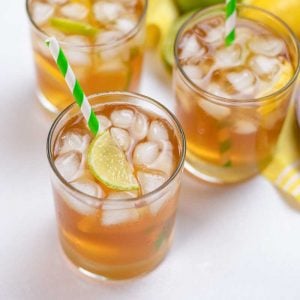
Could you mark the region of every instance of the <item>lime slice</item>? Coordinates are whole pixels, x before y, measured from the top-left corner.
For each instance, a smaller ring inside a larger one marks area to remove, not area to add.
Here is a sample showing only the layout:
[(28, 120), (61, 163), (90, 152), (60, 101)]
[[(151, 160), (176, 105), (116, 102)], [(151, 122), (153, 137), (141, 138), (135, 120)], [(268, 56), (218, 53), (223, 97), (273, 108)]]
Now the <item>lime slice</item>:
[[(273, 83), (275, 84), (269, 84), (263, 91), (260, 95), (257, 96), (261, 97), (268, 96), (284, 87), (294, 75), (294, 71), (293, 67), (290, 62), (286, 61), (282, 64), (280, 73), (278, 76), (278, 80)], [(278, 108), (285, 99), (283, 96), (282, 101), (270, 101), (269, 103), (261, 105), (258, 109), (258, 112), (263, 116), (267, 115), (268, 114)]]
[(88, 154), (88, 164), (89, 168), (92, 173), (97, 179), (108, 187), (115, 190), (138, 190), (139, 186), (137, 181), (133, 174), (132, 170), (129, 164), (126, 159), (125, 155), (112, 138), (109, 132), (106, 131), (102, 134), (97, 136), (94, 140), (89, 147)]
[(50, 24), (57, 29), (67, 34), (76, 34), (88, 36), (94, 35), (98, 33), (99, 29), (90, 25), (86, 23), (76, 21), (68, 19), (62, 18), (51, 18), (50, 20)]

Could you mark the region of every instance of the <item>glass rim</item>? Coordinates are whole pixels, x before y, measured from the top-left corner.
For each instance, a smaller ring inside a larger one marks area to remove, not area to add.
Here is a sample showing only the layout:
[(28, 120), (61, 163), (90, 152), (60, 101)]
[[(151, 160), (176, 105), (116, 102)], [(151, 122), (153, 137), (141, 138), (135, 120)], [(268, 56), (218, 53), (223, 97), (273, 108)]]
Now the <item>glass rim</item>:
[(235, 99), (223, 97), (212, 94), (196, 85), (186, 74), (183, 70), (180, 64), (177, 52), (179, 41), (190, 22), (196, 19), (200, 16), (208, 13), (215, 10), (224, 8), (227, 6), (224, 4), (217, 4), (195, 12), (184, 22), (177, 34), (174, 46), (175, 65), (178, 69), (181, 76), (183, 76), (188, 85), (192, 88), (192, 90), (198, 94), (204, 95), (208, 101), (214, 102), (219, 104), (223, 104), (242, 105), (259, 103), (268, 101), (272, 98), (275, 98), (279, 95), (285, 92), (296, 80), (298, 76), (300, 69), (300, 48), (298, 40), (295, 34), (292, 29), (288, 26), (286, 22), (274, 14), (262, 8), (251, 5), (241, 4), (237, 4), (237, 8), (244, 8), (249, 9), (254, 11), (258, 11), (264, 14), (268, 15), (274, 19), (282, 26), (286, 29), (289, 35), (293, 41), (296, 52), (297, 58), (297, 64), (295, 68), (293, 76), (289, 80), (283, 87), (276, 91), (267, 95), (261, 97), (249, 99)]
[[(72, 47), (80, 49), (87, 49), (96, 48), (100, 50), (108, 50), (114, 48), (131, 39), (138, 33), (144, 22), (146, 18), (148, 5), (148, 0), (143, 0), (145, 5), (144, 6), (142, 14), (141, 14), (135, 27), (125, 34), (123, 35), (112, 43), (106, 43), (89, 45), (85, 45), (75, 44), (70, 42), (66, 42), (62, 40), (58, 39), (58, 41), (61, 46), (65, 46)], [(50, 37), (52, 36), (50, 35), (49, 35), (38, 26), (33, 19), (32, 15), (29, 8), (29, 2), (33, 0), (26, 0), (26, 12), (29, 20), (32, 27), (38, 35), (39, 35), (45, 40)]]
[[(153, 196), (166, 188), (170, 184), (171, 184), (183, 168), (185, 159), (186, 149), (186, 144), (185, 135), (180, 123), (174, 114), (166, 107), (156, 100), (144, 95), (138, 93), (118, 91), (114, 91), (112, 92), (106, 92), (93, 94), (87, 97), (90, 100), (100, 97), (113, 96), (127, 96), (138, 99), (138, 100), (145, 101), (157, 107), (162, 110), (173, 120), (175, 125), (175, 129), (179, 134), (179, 140), (181, 141), (182, 147), (178, 162), (176, 167), (171, 176), (160, 186), (151, 192), (144, 195), (138, 196), (137, 198), (117, 199), (112, 199), (100, 198), (89, 195), (77, 189), (68, 182), (63, 177), (55, 166), (51, 149), (51, 145), (53, 138), (54, 131), (64, 116), (69, 112), (75, 107), (78, 107), (78, 112), (80, 113), (79, 107), (75, 102), (71, 104), (62, 111), (56, 118), (50, 128), (47, 138), (46, 148), (48, 161), (52, 170), (56, 176), (62, 184), (73, 192), (87, 199), (100, 203), (121, 203), (128, 202), (132, 203), (142, 201)], [(79, 198), (77, 199), (87, 205), (92, 206), (92, 205), (83, 200)]]

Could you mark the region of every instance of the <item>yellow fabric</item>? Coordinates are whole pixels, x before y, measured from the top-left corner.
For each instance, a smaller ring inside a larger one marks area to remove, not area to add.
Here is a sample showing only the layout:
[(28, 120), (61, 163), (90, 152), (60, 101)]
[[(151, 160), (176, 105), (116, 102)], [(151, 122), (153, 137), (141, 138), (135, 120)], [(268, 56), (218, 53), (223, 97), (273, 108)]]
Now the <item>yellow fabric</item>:
[(274, 185), (300, 202), (300, 130), (297, 122), (295, 108), (292, 104), (288, 113), (287, 118), (282, 131), (280, 137), (277, 148), (277, 151), (272, 161), (267, 168), (263, 171), (263, 175), (271, 181)]

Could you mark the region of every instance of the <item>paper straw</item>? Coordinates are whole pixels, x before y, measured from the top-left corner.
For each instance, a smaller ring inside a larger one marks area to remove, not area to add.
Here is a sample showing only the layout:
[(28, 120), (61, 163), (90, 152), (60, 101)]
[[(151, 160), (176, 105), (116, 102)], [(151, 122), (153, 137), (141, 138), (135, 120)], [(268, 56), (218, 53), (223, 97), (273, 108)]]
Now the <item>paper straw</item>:
[(236, 18), (236, 0), (226, 0), (226, 13), (225, 32), (225, 42), (228, 47), (230, 45), (234, 42), (235, 38)]
[(79, 106), (84, 117), (91, 132), (95, 135), (99, 132), (99, 122), (78, 81), (76, 78), (74, 73), (64, 53), (55, 37), (52, 37), (48, 39), (47, 38), (46, 43), (49, 48), (50, 52), (54, 59), (70, 90), (71, 91), (76, 102)]

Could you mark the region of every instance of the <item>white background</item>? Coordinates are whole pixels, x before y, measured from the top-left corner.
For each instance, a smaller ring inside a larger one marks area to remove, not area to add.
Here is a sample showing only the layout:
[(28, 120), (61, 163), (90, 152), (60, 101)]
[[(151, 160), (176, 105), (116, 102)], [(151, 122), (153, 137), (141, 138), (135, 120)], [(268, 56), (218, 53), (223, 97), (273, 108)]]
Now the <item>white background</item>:
[[(252, 299), (300, 299), (300, 216), (298, 210), (291, 207), (265, 179), (258, 177), (240, 185), (227, 187), (215, 187), (200, 183), (188, 176), (184, 175), (176, 228), (175, 240), (172, 249), (166, 259), (155, 271), (139, 279), (121, 282), (105, 282), (95, 283), (80, 277), (72, 271), (62, 258), (57, 238), (53, 203), (48, 176), (48, 168), (45, 149), (46, 136), (51, 122), (42, 112), (36, 102), (34, 92), (34, 75), (24, 0), (16, 0), (6, 1), (2, 0), (0, 12), (0, 106), (1, 110), (0, 127), (0, 300), (17, 299), (108, 299)], [(168, 75), (163, 72), (162, 66), (158, 66), (157, 60), (148, 56), (142, 84), (142, 92), (159, 100), (171, 108), (173, 102)]]

